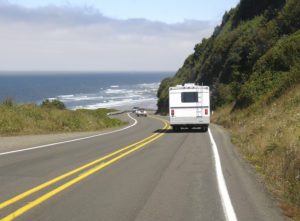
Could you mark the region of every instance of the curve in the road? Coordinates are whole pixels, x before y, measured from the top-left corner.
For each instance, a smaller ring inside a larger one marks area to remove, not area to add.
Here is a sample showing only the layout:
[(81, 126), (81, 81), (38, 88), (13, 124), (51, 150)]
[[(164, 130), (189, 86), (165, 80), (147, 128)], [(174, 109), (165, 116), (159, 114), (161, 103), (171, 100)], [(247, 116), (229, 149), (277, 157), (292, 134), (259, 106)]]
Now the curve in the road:
[(57, 145), (74, 142), (84, 140), (101, 136), (116, 133), (122, 131), (123, 131), (132, 127), (136, 125), (137, 125), (138, 121), (135, 118), (131, 117), (129, 113), (128, 112), (128, 117), (135, 121), (134, 122), (134, 123), (126, 127), (112, 131), (98, 134), (85, 137), (73, 139), (49, 144), (41, 145), (33, 147), (26, 148), (12, 151), (4, 152), (0, 153), (0, 156), (5, 155), (22, 152), (32, 150), (44, 148)]
[[(138, 150), (161, 137), (165, 133), (156, 133), (142, 140), (121, 149), (80, 167), (60, 176), (40, 185), (29, 190), (6, 201), (0, 204), (0, 210), (8, 206), (21, 200), (26, 197), (51, 185), (74, 174), (82, 171), (87, 168), (92, 167), (92, 168), (84, 172), (77, 177), (63, 184), (26, 205), (18, 209), (12, 213), (0, 220), (5, 221), (12, 220), (20, 216), (24, 213), (50, 198), (62, 191), (86, 178), (104, 168), (118, 161), (124, 157)], [(165, 125), (163, 130), (167, 129), (169, 126), (167, 122), (161, 119), (157, 118), (156, 119), (163, 121)], [(116, 155), (118, 155), (113, 158), (108, 161), (104, 162), (103, 161), (112, 157)], [(102, 164), (95, 165), (99, 163)], [(119, 155), (116, 154), (122, 153)]]

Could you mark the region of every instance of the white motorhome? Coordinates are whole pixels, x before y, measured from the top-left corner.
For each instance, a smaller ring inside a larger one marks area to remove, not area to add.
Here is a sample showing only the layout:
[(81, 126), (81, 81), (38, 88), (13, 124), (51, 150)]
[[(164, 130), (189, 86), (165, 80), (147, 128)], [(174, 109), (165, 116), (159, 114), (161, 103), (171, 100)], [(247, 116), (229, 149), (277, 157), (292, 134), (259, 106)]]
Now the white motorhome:
[(178, 85), (175, 87), (169, 87), (169, 109), (170, 123), (174, 131), (178, 131), (183, 127), (191, 128), (196, 127), (200, 127), (203, 131), (207, 131), (210, 121), (210, 94), (208, 86), (202, 86), (196, 85), (192, 83), (187, 83), (183, 85)]

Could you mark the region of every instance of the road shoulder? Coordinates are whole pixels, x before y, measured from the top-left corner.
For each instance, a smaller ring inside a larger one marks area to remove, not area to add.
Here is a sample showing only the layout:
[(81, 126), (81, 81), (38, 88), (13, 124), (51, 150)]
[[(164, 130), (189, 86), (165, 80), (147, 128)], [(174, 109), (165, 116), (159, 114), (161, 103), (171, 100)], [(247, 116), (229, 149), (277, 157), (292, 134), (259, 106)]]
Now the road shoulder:
[(98, 131), (82, 132), (59, 133), (52, 134), (32, 135), (13, 136), (1, 137), (0, 135), (0, 153), (16, 150), (22, 148), (26, 148), (36, 146), (45, 145), (53, 143), (62, 142), (70, 140), (77, 139), (85, 137), (93, 136), (98, 134), (111, 132), (119, 129), (124, 128), (133, 123), (133, 120), (128, 117), (126, 113), (125, 113), (118, 115), (114, 115), (113, 117), (117, 118), (125, 122), (129, 123), (121, 127), (108, 128), (103, 130)]
[(238, 152), (235, 146), (231, 143), (231, 139), (229, 133), (225, 129), (220, 126), (212, 124), (210, 127), (215, 141), (217, 145), (221, 160), (222, 168), (232, 203), (238, 218), (238, 220), (287, 220), (287, 218), (282, 215), (279, 209), (276, 201), (268, 191), (255, 171), (248, 162), (246, 162)]

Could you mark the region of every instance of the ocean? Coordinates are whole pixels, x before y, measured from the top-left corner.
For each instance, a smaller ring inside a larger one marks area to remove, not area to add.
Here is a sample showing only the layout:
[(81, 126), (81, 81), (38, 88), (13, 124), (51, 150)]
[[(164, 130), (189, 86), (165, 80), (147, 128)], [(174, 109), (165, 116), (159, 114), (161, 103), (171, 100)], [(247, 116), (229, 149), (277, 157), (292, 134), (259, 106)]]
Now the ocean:
[(152, 109), (157, 109), (156, 105), (157, 101), (156, 94), (161, 80), (166, 77), (173, 76), (173, 72), (133, 73), (128, 72), (118, 73), (77, 73), (68, 73), (64, 72), (58, 73), (51, 73), (47, 72), (33, 73), (28, 72), (24, 73), (10, 73), (0, 72), (0, 102), (7, 97), (13, 98), (15, 102), (22, 103), (34, 103), (39, 104), (46, 99), (57, 99), (65, 103), (67, 109), (93, 109), (102, 108), (129, 109), (136, 106)]

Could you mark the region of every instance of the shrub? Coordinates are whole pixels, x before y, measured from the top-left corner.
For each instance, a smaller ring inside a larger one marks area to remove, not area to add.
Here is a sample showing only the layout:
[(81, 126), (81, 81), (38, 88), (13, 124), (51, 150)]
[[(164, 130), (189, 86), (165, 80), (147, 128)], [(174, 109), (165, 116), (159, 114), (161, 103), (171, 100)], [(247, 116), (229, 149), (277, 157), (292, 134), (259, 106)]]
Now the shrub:
[(46, 99), (46, 100), (42, 102), (41, 107), (46, 108), (52, 108), (61, 110), (66, 109), (66, 108), (64, 103), (56, 99), (51, 101), (48, 99)]
[(7, 97), (3, 100), (2, 104), (7, 107), (12, 107), (14, 104), (13, 98), (9, 97)]

